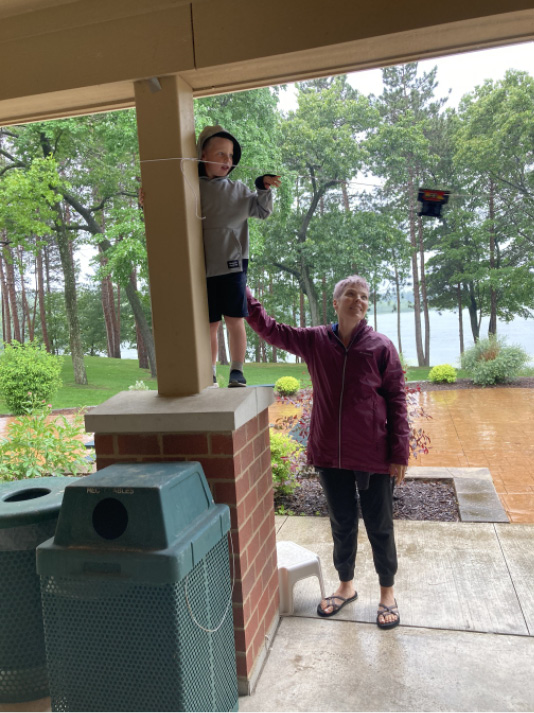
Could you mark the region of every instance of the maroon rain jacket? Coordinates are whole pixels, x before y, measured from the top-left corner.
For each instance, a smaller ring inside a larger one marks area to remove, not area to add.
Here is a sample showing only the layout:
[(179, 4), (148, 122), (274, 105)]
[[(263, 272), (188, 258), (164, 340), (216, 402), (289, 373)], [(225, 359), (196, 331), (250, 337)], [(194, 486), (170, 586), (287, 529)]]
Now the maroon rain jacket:
[(396, 348), (388, 338), (376, 332), (363, 320), (358, 326), (347, 349), (336, 334), (337, 325), (306, 328), (297, 328), (278, 323), (269, 316), (247, 287), (248, 312), (247, 323), (270, 344), (299, 356), (307, 363), (313, 386), (313, 405), (307, 451), (307, 462), (317, 467), (348, 469), (387, 474), (391, 463), (407, 465), (409, 456), (409, 439), (404, 374)]

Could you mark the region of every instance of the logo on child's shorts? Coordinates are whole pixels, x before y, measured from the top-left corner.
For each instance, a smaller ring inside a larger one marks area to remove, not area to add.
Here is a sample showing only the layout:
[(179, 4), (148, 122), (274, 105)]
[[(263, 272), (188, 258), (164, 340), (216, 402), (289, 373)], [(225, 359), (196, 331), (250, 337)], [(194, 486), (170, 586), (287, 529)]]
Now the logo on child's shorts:
[(227, 261), (228, 270), (229, 269), (238, 268), (240, 267), (239, 262), (239, 260), (235, 259), (236, 260), (231, 260)]

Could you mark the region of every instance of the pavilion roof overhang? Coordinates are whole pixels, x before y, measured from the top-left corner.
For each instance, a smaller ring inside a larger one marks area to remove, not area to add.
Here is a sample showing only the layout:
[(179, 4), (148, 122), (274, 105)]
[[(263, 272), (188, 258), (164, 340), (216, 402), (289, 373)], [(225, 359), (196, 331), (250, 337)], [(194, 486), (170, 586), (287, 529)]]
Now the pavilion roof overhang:
[(457, 0), (423, 7), (417, 0), (374, 0), (371, 6), (344, 0), (271, 0), (259, 17), (253, 17), (249, 0), (226, 0), (222, 16), (218, 0), (20, 0), (4, 0), (0, 9), (0, 63), (4, 69), (0, 90), (0, 126), (134, 106), (134, 81), (179, 74), (192, 88), (197, 97), (341, 73), (527, 40), (534, 38), (534, 7), (524, 0), (464, 3)]

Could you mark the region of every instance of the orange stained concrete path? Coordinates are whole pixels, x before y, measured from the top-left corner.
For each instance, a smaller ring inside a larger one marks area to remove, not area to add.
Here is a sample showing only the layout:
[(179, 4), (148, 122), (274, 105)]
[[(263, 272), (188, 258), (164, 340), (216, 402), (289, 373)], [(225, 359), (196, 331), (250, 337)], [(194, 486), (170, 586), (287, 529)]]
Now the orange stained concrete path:
[[(511, 521), (515, 523), (534, 523), (534, 389), (494, 388), (432, 391), (422, 392), (416, 396), (429, 419), (417, 419), (414, 424), (423, 428), (431, 439), (429, 454), (410, 459), (410, 466), (449, 467), (487, 467), (492, 476), (496, 490)], [(269, 408), (270, 423), (274, 423), (280, 415), (288, 415), (296, 410), (292, 407), (276, 403)]]
[(484, 467), (489, 469), (497, 492), (511, 521), (517, 523), (534, 523), (534, 389), (494, 388), (420, 392), (418, 396), (419, 403), (431, 420), (418, 419), (415, 423), (421, 426), (431, 439), (431, 447), (428, 455), (422, 455), (410, 461), (410, 465), (449, 467)]

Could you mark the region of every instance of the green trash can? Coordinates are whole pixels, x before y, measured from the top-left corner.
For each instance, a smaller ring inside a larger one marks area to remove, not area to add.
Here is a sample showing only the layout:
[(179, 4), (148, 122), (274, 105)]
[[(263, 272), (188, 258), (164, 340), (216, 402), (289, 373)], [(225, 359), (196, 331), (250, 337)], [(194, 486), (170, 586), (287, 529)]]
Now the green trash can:
[(230, 515), (227, 505), (215, 505), (199, 462), (152, 464), (119, 464), (103, 469), (66, 488), (55, 536), (37, 549), (37, 569), (40, 576), (47, 661), (53, 711), (237, 711), (238, 701), (228, 542)]
[(58, 476), (52, 476), (25, 480), (0, 483), (0, 703), (15, 703), (47, 697), (49, 692), (46, 666), (39, 578), (36, 572), (36, 547), (54, 534), (65, 487), (73, 478)]

